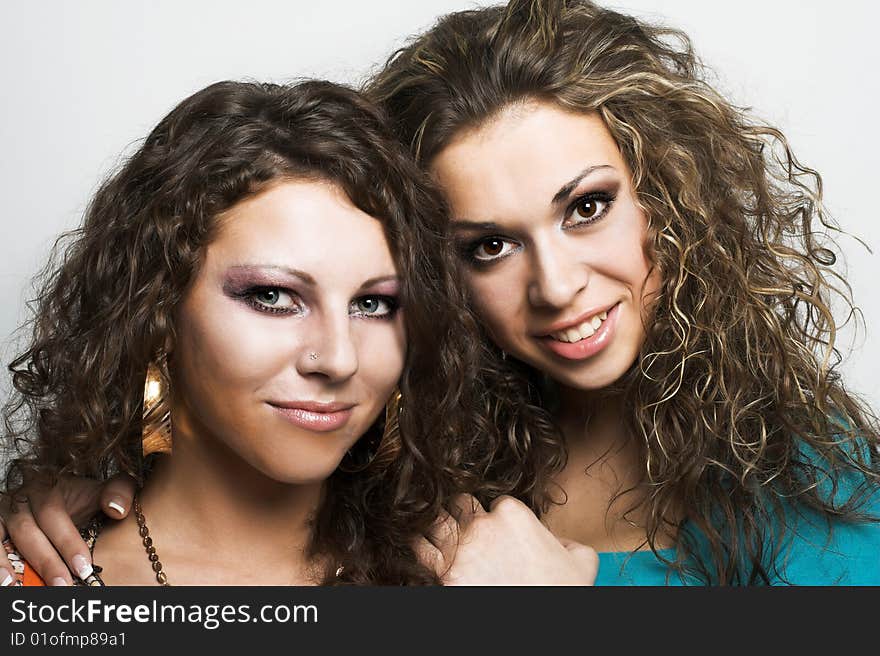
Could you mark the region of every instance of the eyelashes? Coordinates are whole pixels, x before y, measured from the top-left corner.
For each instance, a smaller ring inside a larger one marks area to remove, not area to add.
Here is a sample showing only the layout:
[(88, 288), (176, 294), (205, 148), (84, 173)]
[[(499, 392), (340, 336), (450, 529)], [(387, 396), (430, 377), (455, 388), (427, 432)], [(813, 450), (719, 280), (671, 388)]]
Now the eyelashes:
[(237, 295), (254, 309), (262, 313), (287, 315), (294, 314), (301, 314), (304, 309), (295, 294), (279, 287), (260, 286), (262, 287), (252, 287)]
[[(592, 192), (580, 196), (573, 201), (568, 207), (566, 213), (566, 218), (563, 222), (563, 227), (572, 227), (591, 224), (601, 219), (606, 215), (614, 201), (616, 196), (607, 192)], [(574, 220), (567, 226), (566, 224), (570, 217)]]
[(390, 319), (396, 314), (400, 306), (399, 300), (393, 296), (383, 295), (366, 295), (353, 300), (351, 306), (357, 309), (353, 314), (350, 310), (350, 315), (366, 318)]
[[(484, 235), (460, 244), (458, 248), (460, 256), (473, 267), (486, 267), (518, 251), (522, 246), (516, 241), (501, 235)], [(616, 194), (603, 191), (586, 193), (577, 197), (567, 206), (561, 228), (568, 230), (592, 225), (606, 216), (616, 198)]]
[[(292, 291), (281, 287), (267, 286), (253, 286), (243, 291), (233, 293), (234, 296), (258, 312), (266, 314), (286, 316), (299, 315), (303, 314), (307, 309), (300, 296)], [(390, 319), (394, 317), (400, 308), (400, 300), (394, 296), (378, 294), (368, 294), (353, 299), (349, 306), (349, 315), (354, 317), (368, 319)]]

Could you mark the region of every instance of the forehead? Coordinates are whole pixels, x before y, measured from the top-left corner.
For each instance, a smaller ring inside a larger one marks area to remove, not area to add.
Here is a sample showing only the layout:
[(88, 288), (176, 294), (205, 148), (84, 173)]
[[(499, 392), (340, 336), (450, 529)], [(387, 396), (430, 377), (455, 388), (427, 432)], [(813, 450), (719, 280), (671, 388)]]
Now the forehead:
[(285, 180), (276, 183), (257, 194), (242, 201), (217, 217), (217, 227), (214, 238), (207, 248), (206, 261), (207, 266), (245, 263), (291, 267), (312, 272), (366, 278), (378, 275), (392, 275), (396, 270), (381, 222), (357, 208), (337, 185), (325, 181)]
[(461, 133), (433, 159), (430, 169), (450, 198), (455, 210), (477, 211), (484, 217), (491, 206), (509, 202), (519, 204), (524, 195), (546, 207), (560, 187), (588, 166), (609, 165), (620, 171), (627, 170), (616, 143), (601, 118), (595, 113), (574, 113), (548, 103), (532, 102), (506, 108), (500, 114), (474, 129)]

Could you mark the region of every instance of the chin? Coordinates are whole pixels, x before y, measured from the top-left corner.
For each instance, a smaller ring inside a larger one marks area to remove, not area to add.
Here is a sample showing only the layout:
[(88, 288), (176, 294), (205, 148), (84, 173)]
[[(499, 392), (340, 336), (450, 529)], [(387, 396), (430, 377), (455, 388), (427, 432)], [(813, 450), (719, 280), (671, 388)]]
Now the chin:
[[(556, 366), (554, 367), (538, 366), (539, 370), (545, 373), (558, 384), (573, 390), (592, 392), (602, 390), (617, 383), (632, 368), (636, 355), (632, 358), (626, 357), (616, 357), (582, 363), (580, 367), (569, 369)], [(616, 355), (610, 353), (606, 355)]]
[(316, 453), (312, 450), (302, 449), (293, 449), (288, 456), (281, 457), (273, 456), (252, 464), (268, 478), (277, 482), (290, 485), (309, 485), (320, 484), (330, 477), (339, 465), (345, 452), (334, 449), (328, 449), (324, 452)]
[(329, 466), (321, 466), (316, 463), (312, 466), (308, 466), (312, 463), (299, 463), (294, 467), (281, 469), (276, 466), (270, 470), (262, 469), (263, 473), (269, 478), (280, 483), (290, 485), (309, 485), (320, 484), (327, 480), (334, 471), (338, 465), (338, 461)]

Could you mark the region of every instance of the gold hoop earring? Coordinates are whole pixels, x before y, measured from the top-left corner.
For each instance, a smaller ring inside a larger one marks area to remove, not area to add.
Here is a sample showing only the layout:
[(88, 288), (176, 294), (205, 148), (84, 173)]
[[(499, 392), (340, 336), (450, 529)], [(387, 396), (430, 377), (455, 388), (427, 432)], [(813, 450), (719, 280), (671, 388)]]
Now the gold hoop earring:
[(357, 473), (363, 471), (371, 466), (381, 466), (392, 462), (397, 456), (400, 450), (399, 425), (399, 419), (403, 411), (402, 395), (399, 389), (395, 390), (386, 404), (384, 424), (381, 433), (376, 432), (369, 436), (364, 436), (360, 442), (364, 442), (359, 458), (354, 446), (346, 453), (339, 465), (340, 470), (347, 473)]
[(380, 446), (388, 443), (399, 438), (399, 421), (402, 410), (402, 395), (399, 389), (396, 389), (386, 405), (384, 430), (380, 442)]
[(145, 379), (144, 394), (142, 432), (142, 450), (145, 457), (153, 453), (171, 453), (172, 449), (171, 415), (170, 406), (170, 382), (167, 372), (167, 361), (164, 355), (155, 362), (151, 362), (148, 366)]

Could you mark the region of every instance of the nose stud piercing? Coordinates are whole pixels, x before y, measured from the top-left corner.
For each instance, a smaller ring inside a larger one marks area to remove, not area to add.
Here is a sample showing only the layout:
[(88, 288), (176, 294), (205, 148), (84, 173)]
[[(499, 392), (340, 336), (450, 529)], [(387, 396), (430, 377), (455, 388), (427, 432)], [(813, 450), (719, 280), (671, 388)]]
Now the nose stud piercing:
[(318, 355), (316, 352), (309, 352), (308, 355), (309, 359), (315, 361), (313, 360), (317, 360), (319, 356)]

